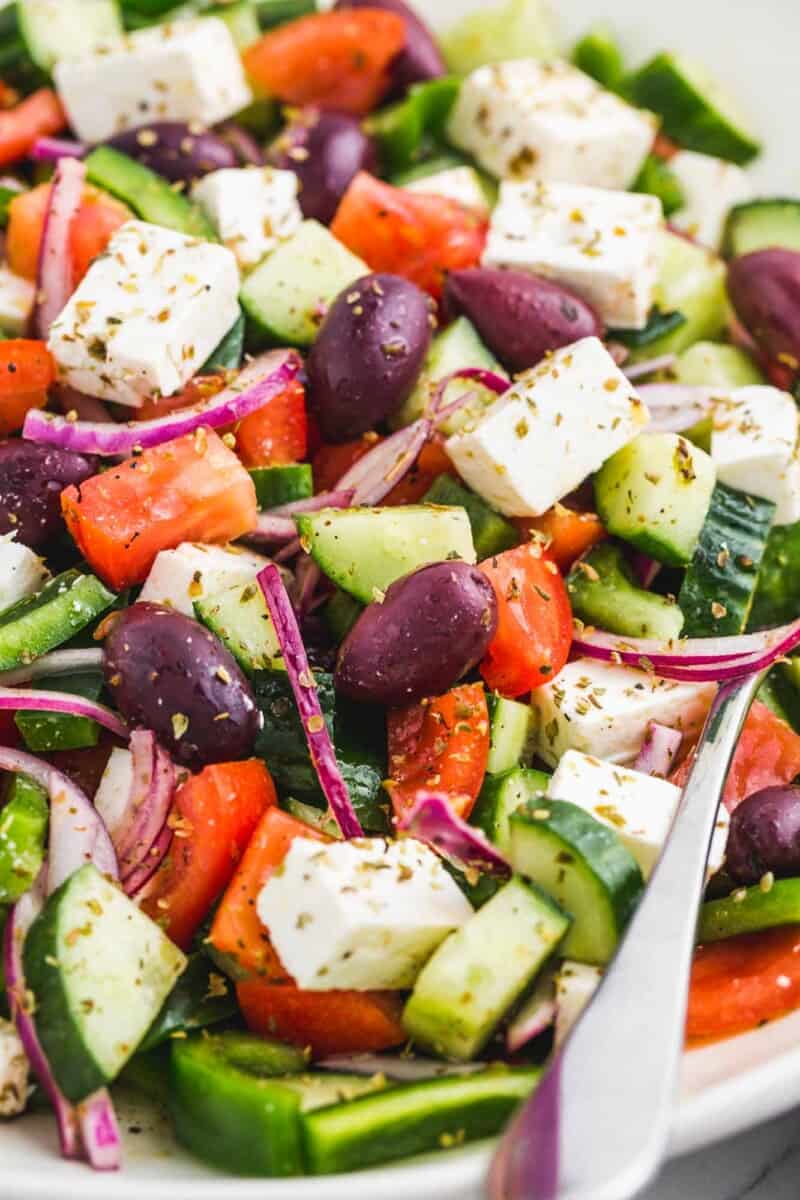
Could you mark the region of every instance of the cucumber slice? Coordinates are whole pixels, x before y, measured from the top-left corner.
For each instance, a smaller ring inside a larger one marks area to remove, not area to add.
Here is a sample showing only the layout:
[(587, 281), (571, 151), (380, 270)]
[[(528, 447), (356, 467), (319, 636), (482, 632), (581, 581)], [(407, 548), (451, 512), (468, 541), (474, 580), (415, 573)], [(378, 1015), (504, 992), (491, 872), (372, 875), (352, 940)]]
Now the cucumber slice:
[(686, 148), (741, 164), (751, 161), (761, 151), (760, 143), (746, 127), (730, 99), (702, 67), (690, 60), (670, 54), (662, 53), (655, 56), (629, 79), (626, 90), (633, 103), (658, 113), (662, 118), (664, 132)]
[(756, 630), (769, 628), (789, 622), (798, 616), (798, 596), (800, 592), (800, 523), (792, 525), (772, 527), (762, 563), (749, 624), (749, 628)]
[(741, 387), (766, 383), (765, 378), (751, 357), (744, 351), (734, 346), (704, 341), (696, 344), (679, 356), (671, 370), (677, 382), (692, 386), (705, 386), (729, 390)]
[(190, 236), (213, 242), (218, 240), (213, 229), (200, 208), (176, 190), (163, 178), (147, 167), (108, 145), (95, 147), (86, 158), (87, 180), (126, 203), (141, 220)]
[(501, 852), (506, 853), (510, 843), (510, 817), (529, 801), (540, 803), (545, 796), (550, 777), (545, 771), (516, 767), (504, 773), (488, 778), (484, 784), (475, 807), (470, 817), (470, 823), (482, 829), (489, 839)]
[(528, 1067), (506, 1068), (498, 1067), (464, 1077), (433, 1080), (418, 1084), (394, 1087), (378, 1094), (312, 1112), (302, 1118), (308, 1170), (317, 1175), (356, 1170), (410, 1156), (492, 1136), (500, 1132), (516, 1108), (532, 1091), (539, 1079), (540, 1070)]
[(530, 706), (494, 693), (487, 697), (490, 722), (490, 747), (486, 769), (488, 774), (495, 775), (504, 773), (530, 761), (532, 754), (533, 714)]
[(465, 75), (482, 65), (520, 58), (553, 59), (559, 57), (559, 45), (552, 12), (546, 0), (506, 0), (490, 7), (482, 6), (479, 12), (467, 14), (442, 36), (440, 42), (448, 67), (457, 74)]
[(249, 471), (255, 487), (258, 507), (265, 510), (280, 506), (291, 502), (308, 498), (313, 495), (313, 481), (311, 464), (306, 463), (254, 468)]
[(644, 553), (668, 565), (687, 565), (694, 553), (715, 485), (716, 471), (710, 456), (677, 434), (642, 434), (607, 460), (595, 478), (595, 493), (598, 513), (609, 532), (632, 544)]
[(657, 196), (661, 200), (664, 216), (668, 217), (685, 206), (686, 198), (683, 188), (677, 176), (665, 161), (651, 154), (645, 160), (631, 190), (635, 192)]
[(572, 63), (607, 89), (614, 91), (619, 91), (625, 74), (624, 60), (619, 45), (611, 32), (604, 26), (598, 25), (589, 30), (576, 44), (572, 53)]
[(124, 34), (116, 0), (94, 0), (88, 5), (85, 0), (16, 0), (19, 29), (32, 60), (48, 75), (59, 60), (79, 58), (91, 53), (99, 45), (117, 40)]
[(363, 605), (345, 592), (338, 588), (322, 611), (324, 619), (333, 638), (338, 643), (343, 641), (363, 611)]
[(311, 220), (302, 223), (294, 235), (283, 243), (249, 274), (242, 289), (241, 302), (248, 318), (252, 337), (259, 342), (304, 346), (312, 343), (329, 306), (343, 290), (368, 273), (369, 268), (318, 222)]
[(616, 834), (576, 805), (548, 798), (545, 802), (532, 801), (512, 815), (510, 821), (511, 839), (507, 853), (513, 868), (542, 888), (574, 919), (561, 949), (563, 957), (601, 966), (609, 961), (644, 888), (642, 873), (635, 859)]
[(30, 662), (67, 641), (114, 604), (115, 597), (96, 577), (71, 569), (54, 578), (36, 595), (13, 606), (0, 615), (0, 670), (7, 670)]
[(30, 888), (38, 874), (44, 860), (49, 813), (48, 796), (40, 786), (23, 775), (12, 775), (6, 802), (0, 810), (0, 905), (13, 904)]
[(245, 321), (244, 313), (240, 312), (239, 316), (229, 331), (209, 357), (198, 374), (207, 374), (224, 371), (240, 369), (244, 351)]
[(684, 634), (688, 637), (719, 637), (739, 634), (745, 630), (753, 603), (761, 564), (766, 548), (776, 506), (771, 502), (735, 491), (722, 484), (717, 483), (692, 561), (688, 568), (677, 600), (685, 618)]
[[(35, 753), (47, 753), (60, 750), (82, 749), (97, 745), (100, 727), (90, 718), (22, 710), (15, 713), (15, 723), (28, 749)], [(51, 689), (95, 701), (100, 699), (103, 688), (103, 676), (101, 671), (90, 671), (72, 676), (40, 681), (34, 687), (46, 689)]]
[(281, 651), (264, 598), (256, 583), (236, 586), (195, 601), (193, 606), (196, 618), (216, 635), (248, 673), (269, 668), (281, 661)]
[(572, 568), (566, 582), (574, 615), (589, 625), (597, 626), (609, 632), (631, 637), (656, 638), (664, 641), (680, 637), (684, 619), (682, 611), (671, 599), (645, 590), (637, 586), (621, 547), (609, 544), (603, 544), (595, 547)]
[(723, 242), (723, 253), (729, 257), (735, 257), (771, 247), (782, 247), (800, 252), (800, 200), (787, 198), (764, 198), (734, 206), (728, 215)]
[(76, 1104), (116, 1077), (148, 1030), (186, 964), (186, 958), (156, 924), (90, 864), (79, 869), (52, 894), (27, 935), (24, 950), (25, 977), (35, 999), (36, 1031), (59, 1086), (69, 1100)]
[(520, 535), (513, 525), (493, 509), (484, 499), (449, 476), (439, 475), (423, 498), (423, 503), (446, 507), (462, 507), (469, 518), (477, 559), (481, 561), (498, 554), (520, 543)]
[(767, 893), (758, 886), (738, 890), (729, 896), (707, 902), (701, 907), (697, 937), (698, 943), (708, 943), (772, 928), (800, 923), (800, 878), (776, 880)]
[(328, 509), (297, 516), (298, 531), (309, 552), (328, 577), (339, 587), (367, 605), (378, 599), (395, 580), (427, 564), (454, 559), (475, 563), (476, 557), (469, 520), (463, 508), (435, 508), (420, 505), (404, 507), (343, 510)]
[(726, 266), (722, 259), (711, 251), (676, 234), (664, 232), (659, 235), (662, 266), (655, 292), (655, 301), (662, 314), (679, 313), (684, 319), (672, 329), (667, 328), (645, 342), (631, 343), (633, 361), (671, 353), (679, 354), (698, 341), (719, 338), (726, 329), (729, 311), (726, 287)]

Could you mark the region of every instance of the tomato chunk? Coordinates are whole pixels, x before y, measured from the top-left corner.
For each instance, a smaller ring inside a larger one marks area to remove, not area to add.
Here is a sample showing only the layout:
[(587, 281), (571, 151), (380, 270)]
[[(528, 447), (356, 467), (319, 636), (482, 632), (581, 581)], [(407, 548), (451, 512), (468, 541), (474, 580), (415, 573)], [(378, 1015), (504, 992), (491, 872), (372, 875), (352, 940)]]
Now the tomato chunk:
[(576, 560), (601, 541), (606, 540), (608, 535), (599, 517), (594, 512), (579, 512), (558, 504), (538, 518), (516, 518), (513, 522), (523, 534), (543, 537), (548, 554), (562, 571), (567, 572)]
[(476, 266), (481, 258), (485, 243), (487, 224), (480, 215), (454, 201), (441, 197), (409, 192), (383, 182), (362, 171), (352, 181), (340, 204), (331, 227), (332, 233), (370, 266), (373, 271), (394, 273), (410, 280), (436, 299), (440, 298), (446, 271)]
[(39, 137), (56, 134), (66, 127), (67, 122), (65, 112), (55, 92), (49, 88), (42, 88), (30, 95), (13, 108), (0, 111), (0, 166), (4, 167), (27, 155)]
[(56, 378), (55, 364), (45, 342), (29, 339), (11, 339), (0, 343), (0, 437), (20, 430), (29, 409), (43, 408), (47, 401), (47, 391)]
[(467, 817), (475, 804), (485, 776), (490, 741), (488, 709), (484, 690), (481, 684), (466, 684), (428, 701), (389, 711), (387, 719), (389, 778), (386, 786), (391, 798), (395, 816), (399, 818), (413, 808), (419, 788), (433, 788), (448, 795), (452, 808), (459, 816)]
[[(73, 282), (75, 286), (82, 280), (94, 258), (104, 251), (113, 233), (133, 215), (125, 205), (93, 186), (85, 185), (81, 205), (71, 224), (69, 238), (73, 272)], [(10, 203), (7, 233), (7, 249), (10, 267), (16, 273), (32, 281), (36, 279), (40, 247), (52, 184), (45, 183), (14, 198)]]
[(238, 538), (255, 527), (257, 511), (254, 483), (237, 457), (212, 430), (203, 429), (149, 450), (85, 481), (79, 489), (70, 485), (61, 495), (62, 508), (68, 528), (85, 558), (102, 578), (117, 590), (145, 579), (158, 552), (186, 541), (221, 543)]
[(403, 1043), (407, 1039), (401, 1021), (403, 1001), (400, 994), (395, 992), (328, 991), (316, 992), (302, 990), (290, 985), (270, 985), (255, 981), (245, 981), (237, 985), (237, 997), (248, 1028), (266, 1038), (277, 1038), (310, 1049), (314, 1059), (340, 1053), (377, 1052)]
[(237, 452), (247, 467), (282, 465), (297, 462), (305, 458), (307, 451), (308, 428), (304, 386), (296, 379), (259, 409), (243, 419), (235, 428)]
[(756, 1028), (764, 1022), (778, 1018), (800, 1007), (800, 926), (790, 926), (716, 942), (699, 948), (696, 954), (691, 979), (687, 1025), (687, 1034), (690, 1039), (726, 1037)]
[(507, 551), (483, 562), (480, 567), (492, 584), (498, 601), (498, 629), (479, 671), (491, 689), (511, 698), (523, 695), (556, 677), (567, 661), (572, 639), (572, 614), (566, 586), (554, 561), (537, 544), (531, 543)]
[(179, 392), (167, 397), (156, 396), (146, 398), (143, 404), (133, 414), (135, 420), (150, 420), (165, 416), (173, 412), (208, 400), (220, 392), (226, 385), (227, 381), (224, 372), (205, 375), (198, 375), (188, 382)]
[(194, 934), (231, 878), (265, 810), (278, 802), (274, 786), (265, 765), (259, 759), (211, 765), (191, 778), (177, 791), (172, 821), (175, 836), (169, 854), (157, 873), (142, 905), (145, 912), (163, 925), (170, 938), (184, 949), (188, 948)]

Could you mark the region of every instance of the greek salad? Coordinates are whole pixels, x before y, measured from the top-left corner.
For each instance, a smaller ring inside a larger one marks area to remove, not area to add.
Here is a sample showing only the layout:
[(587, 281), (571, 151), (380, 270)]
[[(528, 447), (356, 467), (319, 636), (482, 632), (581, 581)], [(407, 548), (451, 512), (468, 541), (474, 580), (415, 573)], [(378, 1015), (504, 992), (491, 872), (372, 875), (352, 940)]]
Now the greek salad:
[(593, 994), (658, 861), (717, 686), (771, 667), (738, 744), (711, 850), (689, 1001), (689, 1043), (739, 1034), (800, 1007), (800, 465), (800, 199), (758, 197), (746, 169), (760, 142), (705, 72), (666, 50), (637, 66), (603, 26), (564, 46), (541, 0), (498, 0), (436, 39), (404, 0), (342, 0), (320, 13), (311, 1), (18, 0), (0, 10), (0, 700), (0, 1117), (52, 1111), (64, 1155), (110, 1171), (124, 1161), (115, 1097), (136, 1088), (165, 1110), (179, 1144), (226, 1173), (279, 1177), (360, 1169), (498, 1134)]

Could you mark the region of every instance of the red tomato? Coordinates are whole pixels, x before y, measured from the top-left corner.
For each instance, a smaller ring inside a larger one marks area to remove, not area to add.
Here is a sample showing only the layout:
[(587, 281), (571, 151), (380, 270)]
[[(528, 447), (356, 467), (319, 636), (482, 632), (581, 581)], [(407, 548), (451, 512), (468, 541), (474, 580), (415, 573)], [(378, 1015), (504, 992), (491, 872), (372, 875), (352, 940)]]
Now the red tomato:
[(389, 66), (406, 42), (406, 25), (400, 16), (380, 9), (363, 8), (310, 15), (287, 23), (266, 34), (246, 49), (243, 55), (244, 66), (254, 84), (268, 94), (295, 106), (311, 105), (360, 115), (368, 113), (378, 104), (389, 84)]
[(395, 815), (399, 817), (413, 807), (418, 789), (427, 788), (448, 793), (454, 812), (466, 818), (475, 804), (485, 776), (490, 740), (488, 710), (484, 689), (479, 683), (460, 686), (437, 698), (390, 711), (387, 716), (389, 780), (386, 785), (391, 798)]
[(265, 1038), (277, 1038), (310, 1050), (315, 1059), (338, 1053), (374, 1053), (404, 1043), (406, 1036), (401, 1020), (403, 1001), (401, 993), (389, 991), (305, 991), (290, 985), (271, 985), (256, 981), (237, 984), (237, 998), (249, 1029)]
[(664, 161), (669, 161), (679, 152), (680, 148), (677, 143), (660, 131), (656, 136), (652, 149), (653, 154)]
[(355, 178), (344, 195), (331, 226), (331, 232), (352, 251), (363, 259), (373, 271), (394, 273), (412, 281), (436, 299), (440, 298), (446, 271), (478, 266), (484, 248), (487, 225), (480, 215), (454, 201), (441, 197), (409, 192), (381, 181), (362, 171)]
[(698, 949), (692, 971), (686, 1034), (691, 1039), (722, 1038), (753, 1029), (767, 1021), (776, 1019), (800, 1007), (800, 926), (794, 925), (713, 943)]
[(56, 378), (55, 364), (45, 342), (31, 339), (11, 339), (0, 343), (0, 436), (13, 433), (20, 429), (30, 408), (43, 408), (47, 401), (47, 391)]
[(55, 92), (48, 88), (42, 88), (29, 96), (13, 108), (0, 112), (0, 167), (5, 167), (26, 155), (39, 137), (53, 135), (64, 129), (67, 123), (64, 110)]
[(224, 373), (200, 375), (189, 381), (181, 391), (171, 396), (163, 397), (159, 396), (147, 398), (141, 407), (132, 411), (132, 420), (148, 420), (160, 418), (173, 412), (207, 400), (220, 392), (226, 385), (227, 379)]
[[(87, 184), (83, 191), (82, 203), (70, 227), (70, 249), (73, 267), (73, 281), (76, 287), (85, 274), (93, 258), (104, 251), (113, 233), (133, 215), (123, 203)], [(11, 269), (31, 281), (36, 279), (40, 247), (52, 184), (45, 183), (14, 198), (10, 203), (7, 233), (7, 251)]]
[[(455, 468), (444, 450), (444, 439), (438, 434), (422, 448), (415, 464), (388, 494), (381, 503), (385, 505), (402, 505), (418, 503), (441, 473), (456, 476)], [(316, 491), (332, 490), (351, 467), (368, 453), (381, 439), (375, 433), (368, 433), (355, 441), (334, 445), (323, 445), (313, 459), (313, 472)]]
[(247, 467), (257, 467), (288, 464), (300, 461), (306, 457), (308, 433), (304, 386), (295, 379), (281, 392), (259, 409), (243, 419), (235, 428), (237, 454)]
[(567, 661), (573, 633), (571, 607), (564, 581), (552, 559), (534, 542), (504, 552), (483, 562), (480, 567), (494, 587), (498, 605), (498, 630), (479, 669), (491, 689), (511, 698), (521, 696), (556, 677)]
[(319, 492), (333, 490), (345, 473), (381, 440), (376, 433), (367, 433), (357, 440), (338, 444), (323, 444), (313, 457), (312, 467), (315, 491)]

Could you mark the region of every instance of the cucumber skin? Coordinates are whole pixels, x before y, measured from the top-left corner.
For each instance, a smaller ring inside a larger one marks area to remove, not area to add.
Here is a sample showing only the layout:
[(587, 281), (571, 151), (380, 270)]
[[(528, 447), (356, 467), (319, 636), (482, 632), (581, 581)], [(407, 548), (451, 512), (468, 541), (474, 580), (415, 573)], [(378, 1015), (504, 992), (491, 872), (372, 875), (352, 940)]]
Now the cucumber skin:
[[(753, 200), (734, 206), (729, 212), (723, 238), (723, 255), (731, 258), (763, 249), (778, 247), (800, 251), (800, 201), (791, 198), (777, 197)], [(753, 225), (764, 231), (753, 237), (751, 230)], [(785, 225), (788, 236), (777, 232)]]
[(602, 544), (593, 548), (581, 561), (596, 572), (599, 578), (593, 579), (579, 564), (573, 567), (566, 581), (574, 615), (589, 625), (597, 626), (609, 632), (629, 637), (649, 637), (666, 641), (680, 637), (684, 619), (680, 608), (663, 596), (646, 591), (634, 583), (620, 547), (609, 544)]
[(306, 463), (281, 466), (250, 468), (249, 473), (255, 486), (257, 502), (259, 509), (265, 510), (295, 501), (310, 498), (313, 494), (313, 481), (311, 464)]
[(743, 899), (737, 900), (732, 896), (707, 902), (701, 907), (697, 938), (698, 943), (708, 943), (781, 926), (800, 923), (800, 878), (777, 880), (768, 893), (763, 892), (758, 885), (744, 890)]
[(201, 375), (230, 370), (238, 370), (241, 365), (244, 349), (245, 328), (246, 324), (244, 314), (241, 310), (239, 315), (231, 328), (205, 362), (198, 373)]
[(0, 670), (6, 670), (30, 662), (67, 641), (110, 607), (117, 598), (96, 577), (71, 569), (54, 578), (34, 597), (19, 602), (0, 616)]
[(797, 616), (797, 598), (800, 593), (800, 522), (793, 525), (774, 527), (771, 531), (762, 563), (748, 628), (754, 630), (766, 629), (789, 622)]
[[(515, 767), (501, 774), (487, 777), (469, 819), (470, 823), (483, 831), (491, 842), (503, 853), (507, 851), (510, 839), (510, 818), (509, 805), (517, 796), (520, 800), (511, 811), (516, 811), (531, 799), (541, 803), (545, 797), (550, 776), (544, 772), (536, 769)], [(517, 788), (516, 797), (504, 795), (509, 788)]]
[[(98, 724), (90, 718), (57, 713), (44, 713), (31, 710), (20, 709), (15, 715), (15, 723), (28, 749), (34, 753), (47, 753), (57, 751), (89, 748), (97, 745), (100, 731)], [(103, 677), (100, 671), (86, 671), (58, 680), (54, 690), (94, 701), (100, 701), (103, 685)], [(47, 688), (54, 682), (44, 679), (39, 686)]]
[(45, 841), (49, 815), (48, 796), (41, 787), (23, 775), (13, 775), (9, 796), (0, 812), (0, 905), (14, 904), (33, 883), (43, 863), (45, 854)]
[(177, 192), (160, 176), (142, 164), (110, 146), (101, 145), (90, 152), (86, 159), (87, 181), (108, 192), (128, 205), (139, 218), (189, 236), (212, 242), (218, 242), (217, 235), (199, 207)]
[(422, 503), (447, 507), (463, 507), (469, 519), (478, 561), (482, 561), (518, 545), (520, 541), (520, 535), (513, 525), (475, 493), (463, 486), (449, 475), (439, 475), (422, 499)]

